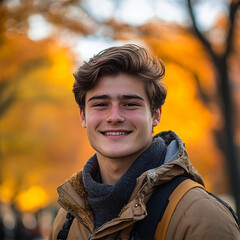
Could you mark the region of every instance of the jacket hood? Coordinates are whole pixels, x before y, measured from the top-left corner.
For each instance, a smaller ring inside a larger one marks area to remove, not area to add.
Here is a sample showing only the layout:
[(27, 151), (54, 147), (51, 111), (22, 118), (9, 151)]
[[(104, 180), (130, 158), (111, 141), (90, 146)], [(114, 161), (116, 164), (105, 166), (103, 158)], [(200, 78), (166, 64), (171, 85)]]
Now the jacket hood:
[(153, 137), (156, 138), (161, 137), (165, 142), (167, 146), (167, 150), (164, 162), (164, 164), (154, 169), (151, 169), (145, 172), (137, 179), (137, 183), (134, 191), (130, 200), (134, 198), (136, 195), (141, 198), (145, 195), (147, 195), (153, 191), (156, 187), (162, 184), (166, 183), (175, 177), (180, 176), (186, 176), (204, 186), (204, 183), (200, 175), (197, 171), (192, 165), (189, 160), (185, 145), (176, 133), (172, 131), (166, 131), (158, 134)]

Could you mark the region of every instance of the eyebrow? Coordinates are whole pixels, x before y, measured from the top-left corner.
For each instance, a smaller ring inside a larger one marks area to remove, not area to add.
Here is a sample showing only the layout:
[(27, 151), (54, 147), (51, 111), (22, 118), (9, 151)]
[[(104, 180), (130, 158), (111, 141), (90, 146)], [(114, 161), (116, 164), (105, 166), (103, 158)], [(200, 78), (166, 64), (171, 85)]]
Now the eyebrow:
[(125, 99), (138, 99), (144, 101), (144, 98), (143, 98), (138, 95), (134, 94), (129, 94), (131, 95), (124, 95), (120, 98)]
[(94, 96), (88, 99), (88, 103), (90, 101), (101, 99), (110, 99), (110, 96), (108, 95), (97, 95), (95, 96)]
[[(119, 97), (118, 98), (125, 100), (125, 99), (129, 100), (127, 99), (138, 99), (142, 101), (144, 101), (144, 98), (140, 97), (139, 95), (133, 94), (125, 94), (127, 95), (122, 95)], [(112, 98), (108, 95), (104, 95), (106, 94), (102, 95), (97, 95), (92, 97), (88, 99), (88, 102), (95, 100), (103, 99), (102, 100), (110, 99)]]

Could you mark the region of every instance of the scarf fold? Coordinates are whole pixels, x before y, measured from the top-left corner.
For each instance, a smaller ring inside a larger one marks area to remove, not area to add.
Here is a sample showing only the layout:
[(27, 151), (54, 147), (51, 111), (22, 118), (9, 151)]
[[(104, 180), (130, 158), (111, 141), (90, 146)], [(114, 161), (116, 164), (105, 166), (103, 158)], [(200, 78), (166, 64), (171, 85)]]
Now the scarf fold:
[(104, 223), (113, 219), (117, 217), (121, 210), (128, 202), (135, 187), (137, 178), (143, 173), (148, 170), (155, 168), (163, 164), (166, 153), (167, 148), (164, 141), (161, 137), (157, 137), (159, 138), (154, 139), (150, 147), (137, 158), (123, 176), (119, 180), (115, 185), (109, 185), (101, 183), (101, 176), (100, 172), (97, 158), (96, 154), (91, 157), (87, 162), (84, 167), (83, 172), (83, 183), (88, 195), (88, 201), (93, 211), (95, 224), (95, 227), (98, 228)]

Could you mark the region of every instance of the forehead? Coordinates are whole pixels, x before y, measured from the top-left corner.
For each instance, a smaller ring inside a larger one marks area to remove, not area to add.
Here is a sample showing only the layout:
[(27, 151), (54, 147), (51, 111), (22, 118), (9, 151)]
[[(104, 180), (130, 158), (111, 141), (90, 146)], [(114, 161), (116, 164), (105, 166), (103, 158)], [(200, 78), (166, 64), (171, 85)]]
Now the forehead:
[(147, 95), (144, 86), (144, 82), (140, 78), (127, 74), (125, 74), (121, 73), (123, 74), (113, 75), (109, 75), (101, 77), (99, 79), (96, 85), (92, 89), (87, 92), (86, 96), (86, 100), (96, 95), (107, 95), (113, 97), (118, 97), (118, 98), (124, 95), (137, 95), (141, 97), (145, 100), (148, 101)]

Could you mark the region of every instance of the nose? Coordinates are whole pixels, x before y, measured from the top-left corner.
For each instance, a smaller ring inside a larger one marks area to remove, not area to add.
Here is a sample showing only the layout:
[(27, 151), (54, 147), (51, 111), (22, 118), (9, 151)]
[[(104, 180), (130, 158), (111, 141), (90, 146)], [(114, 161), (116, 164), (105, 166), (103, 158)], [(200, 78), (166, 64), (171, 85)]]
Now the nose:
[(119, 106), (114, 104), (113, 104), (109, 110), (108, 114), (107, 115), (106, 121), (108, 122), (115, 123), (123, 122), (125, 119), (125, 118)]

